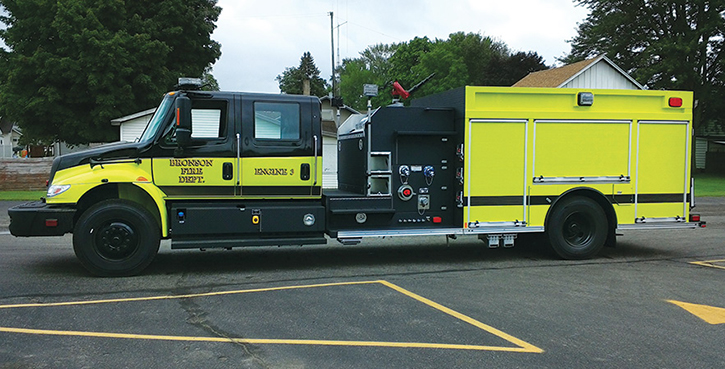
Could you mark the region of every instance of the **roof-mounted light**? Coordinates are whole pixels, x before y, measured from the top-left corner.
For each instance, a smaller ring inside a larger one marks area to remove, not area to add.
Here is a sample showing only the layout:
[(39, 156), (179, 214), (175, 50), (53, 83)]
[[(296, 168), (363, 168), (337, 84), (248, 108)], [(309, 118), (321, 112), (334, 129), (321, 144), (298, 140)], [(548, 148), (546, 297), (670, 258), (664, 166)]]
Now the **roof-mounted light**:
[(197, 78), (182, 77), (178, 79), (178, 88), (181, 90), (200, 90), (202, 86), (202, 80), (198, 78)]

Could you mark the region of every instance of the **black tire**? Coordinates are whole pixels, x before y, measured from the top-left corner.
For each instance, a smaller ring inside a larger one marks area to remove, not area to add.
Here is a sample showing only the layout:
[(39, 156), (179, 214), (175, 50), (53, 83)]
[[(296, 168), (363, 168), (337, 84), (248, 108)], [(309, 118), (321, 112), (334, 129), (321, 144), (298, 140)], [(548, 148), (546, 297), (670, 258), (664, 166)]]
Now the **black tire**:
[(561, 257), (565, 259), (587, 259), (596, 255), (603, 247), (607, 239), (608, 225), (607, 217), (600, 205), (595, 201), (587, 197), (576, 196), (567, 198), (556, 204), (549, 216), (546, 232), (552, 249)]
[(131, 276), (139, 273), (150, 264), (158, 252), (160, 241), (160, 232), (155, 219), (147, 210), (135, 203), (127, 200), (113, 199), (103, 201), (94, 205), (85, 211), (79, 219), (74, 228), (73, 240), (74, 252), (84, 267), (91, 273), (98, 276)]

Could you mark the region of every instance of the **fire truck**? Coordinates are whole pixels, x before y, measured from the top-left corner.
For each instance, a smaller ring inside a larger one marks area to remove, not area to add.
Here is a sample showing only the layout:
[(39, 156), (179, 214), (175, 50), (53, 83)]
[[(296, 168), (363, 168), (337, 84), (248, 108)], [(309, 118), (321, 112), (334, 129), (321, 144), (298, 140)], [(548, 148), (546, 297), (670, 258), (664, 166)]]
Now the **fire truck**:
[(396, 104), (351, 117), (338, 127), (338, 189), (322, 191), (322, 149), (321, 104), (317, 97), (302, 96), (201, 91), (191, 84), (165, 95), (142, 136), (134, 143), (118, 143), (58, 157), (53, 161), (46, 198), (9, 209), (11, 233), (16, 236), (59, 236), (72, 232), (75, 255), (93, 275), (120, 276), (138, 274), (153, 261), (162, 239), (170, 239), (172, 249), (324, 244), (331, 238), (347, 245), (372, 237), (441, 235), (479, 237), (487, 247), (513, 247), (518, 234), (540, 233), (558, 255), (566, 259), (592, 258), (606, 245), (614, 245), (621, 230), (678, 228), (688, 229), (706, 225), (691, 210), (694, 205), (690, 165), (693, 93), (682, 91), (601, 90), (497, 87), (465, 87), (411, 101), (410, 106)]

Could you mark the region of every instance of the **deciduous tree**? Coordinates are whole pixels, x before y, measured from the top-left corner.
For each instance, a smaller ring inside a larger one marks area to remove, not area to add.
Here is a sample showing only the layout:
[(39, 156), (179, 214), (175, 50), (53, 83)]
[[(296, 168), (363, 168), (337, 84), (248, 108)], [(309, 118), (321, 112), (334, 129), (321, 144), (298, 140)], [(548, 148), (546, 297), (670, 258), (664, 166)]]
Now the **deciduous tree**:
[(220, 45), (209, 37), (221, 11), (214, 0), (162, 0), (150, 2), (137, 0), (0, 0), (5, 12), (0, 19), (7, 27), (0, 34), (8, 49), (2, 52), (2, 84), (0, 88), (0, 115), (18, 122), (26, 138), (38, 142), (64, 141), (73, 144), (114, 140), (114, 135), (109, 123), (111, 119), (157, 105), (163, 93), (173, 86), (179, 76), (200, 77), (220, 55)]
[(641, 83), (652, 89), (679, 89), (693, 91), (698, 102), (695, 111), (695, 125), (725, 125), (722, 100), (725, 89), (723, 45), (725, 41), (725, 0), (698, 0), (682, 1), (660, 0), (575, 0), (579, 5), (589, 7), (590, 13), (579, 26), (577, 35), (571, 41), (571, 53), (562, 61), (573, 62), (604, 53)]
[(405, 87), (410, 88), (430, 75), (435, 73), (435, 77), (414, 93), (416, 97), (420, 97), (468, 85), (491, 86), (509, 86), (531, 72), (546, 69), (542, 58), (534, 52), (522, 52), (512, 53), (505, 43), (478, 34), (458, 32), (450, 35), (448, 40), (437, 39), (432, 41), (426, 37), (417, 37), (410, 41), (392, 45), (377, 45), (362, 52), (359, 58), (345, 60), (340, 70), (341, 80), (341, 92), (346, 104), (358, 109), (365, 109), (366, 98), (361, 97), (362, 85), (366, 83), (378, 84), (381, 88), (380, 96), (372, 100), (374, 107), (390, 103), (389, 86), (392, 81), (397, 80)]

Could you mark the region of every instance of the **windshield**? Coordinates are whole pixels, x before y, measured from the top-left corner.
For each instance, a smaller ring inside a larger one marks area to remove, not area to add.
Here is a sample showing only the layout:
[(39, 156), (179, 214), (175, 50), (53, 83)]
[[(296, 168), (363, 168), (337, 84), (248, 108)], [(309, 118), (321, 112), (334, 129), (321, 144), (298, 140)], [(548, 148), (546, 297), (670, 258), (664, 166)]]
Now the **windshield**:
[(166, 94), (159, 107), (156, 109), (155, 113), (147, 125), (147, 126), (139, 140), (139, 142), (147, 142), (153, 140), (153, 139), (166, 117), (170, 107), (173, 103), (173, 98), (171, 94)]

